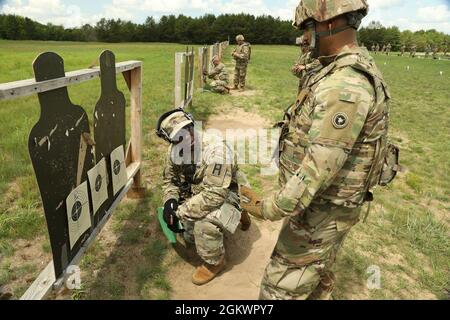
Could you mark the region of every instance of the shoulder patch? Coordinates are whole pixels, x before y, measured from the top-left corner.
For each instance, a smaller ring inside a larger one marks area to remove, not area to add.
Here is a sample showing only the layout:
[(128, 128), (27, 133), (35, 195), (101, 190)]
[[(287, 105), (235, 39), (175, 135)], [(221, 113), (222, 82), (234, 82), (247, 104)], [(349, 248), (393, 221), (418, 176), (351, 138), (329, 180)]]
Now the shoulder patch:
[(346, 92), (341, 92), (339, 96), (339, 100), (342, 101), (350, 103), (356, 103), (358, 96), (356, 93)]
[(337, 129), (342, 129), (346, 128), (349, 122), (349, 119), (347, 114), (343, 112), (338, 112), (340, 113), (337, 113), (333, 116), (332, 121), (333, 126)]
[(222, 172), (223, 165), (221, 164), (215, 164), (212, 174), (213, 176), (220, 177)]

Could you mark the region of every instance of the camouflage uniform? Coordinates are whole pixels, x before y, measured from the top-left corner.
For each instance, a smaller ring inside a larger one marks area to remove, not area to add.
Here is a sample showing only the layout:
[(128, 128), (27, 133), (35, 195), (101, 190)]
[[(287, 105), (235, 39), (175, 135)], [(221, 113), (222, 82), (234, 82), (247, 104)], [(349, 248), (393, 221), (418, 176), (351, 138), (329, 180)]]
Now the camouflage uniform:
[(404, 54), (406, 50), (406, 46), (404, 45), (402, 45), (401, 50), (401, 54), (399, 55), (404, 56)]
[(208, 74), (208, 78), (212, 79), (214, 80), (210, 83), (211, 89), (214, 92), (220, 93), (224, 93), (228, 92), (229, 76), (225, 66), (223, 63), (219, 63), (218, 65), (214, 67), (212, 71)]
[(388, 55), (388, 57), (391, 51), (392, 47), (390, 43), (388, 43), (388, 45), (386, 47), (386, 55)]
[(234, 87), (244, 88), (246, 84), (247, 70), (248, 65), (250, 56), (250, 44), (246, 42), (240, 45), (237, 45), (233, 52), (237, 54), (237, 57), (233, 57), (236, 63), (235, 67), (234, 80)]
[(164, 202), (174, 198), (181, 204), (177, 211), (177, 215), (184, 224), (186, 230), (185, 235), (186, 242), (195, 242), (198, 255), (209, 265), (217, 265), (225, 255), (223, 240), (225, 232), (234, 233), (241, 219), (241, 211), (239, 205), (238, 187), (237, 178), (239, 169), (235, 162), (232, 150), (222, 141), (210, 136), (203, 136), (203, 147), (198, 165), (186, 164), (188, 165), (174, 163), (174, 157), (179, 151), (174, 145), (170, 145), (163, 175)]
[(371, 51), (374, 52), (375, 52), (376, 47), (374, 43), (371, 48)]
[(300, 79), (299, 82), (299, 92), (303, 87), (308, 78), (315, 74), (322, 66), (319, 60), (311, 58), (311, 54), (308, 52), (306, 52), (301, 55), (299, 59), (296, 63), (294, 67), (302, 65), (305, 68), (301, 71), (293, 69), (293, 74)]
[(431, 46), (429, 45), (427, 45), (425, 49), (425, 58), (428, 58), (430, 54), (431, 50)]
[(376, 46), (376, 52), (374, 53), (378, 54), (380, 50), (380, 46), (378, 43)]
[[(287, 110), (280, 140), (280, 163), (279, 190), (262, 202), (260, 213), (256, 210), (253, 214), (272, 221), (284, 219), (284, 224), (270, 262), (266, 269), (261, 286), (260, 299), (329, 299), (334, 286), (334, 276), (332, 269), (337, 252), (352, 227), (360, 220), (361, 208), (364, 203), (371, 200), (370, 190), (379, 184), (387, 150), (387, 137), (389, 113), (388, 104), (390, 96), (382, 76), (366, 49), (344, 46), (337, 55), (319, 58), (323, 68), (309, 79), (298, 96), (295, 104)], [(339, 15), (358, 12), (366, 16), (368, 7), (365, 0), (312, 0), (301, 2), (297, 8), (295, 26), (304, 27), (303, 23), (311, 18), (316, 21), (325, 22)], [(259, 201), (250, 199), (257, 207)], [(357, 20), (353, 27), (357, 28)]]
[(438, 54), (439, 48), (436, 46), (434, 46), (433, 49), (433, 56), (432, 54), (433, 59), (437, 59), (438, 58)]
[(299, 299), (328, 297), (334, 286), (334, 276), (331, 269), (337, 252), (351, 228), (360, 220), (361, 205), (365, 202), (368, 189), (376, 185), (375, 178), (369, 181), (369, 176), (377, 177), (381, 169), (377, 165), (377, 150), (384, 148), (387, 133), (389, 93), (381, 75), (367, 51), (363, 49), (345, 47), (337, 56), (329, 61), (322, 59), (323, 68), (309, 80), (294, 106), (288, 111), (281, 141), (280, 164), (280, 191), (264, 202), (262, 213), (265, 218), (273, 221), (286, 218), (270, 263), (266, 270), (261, 289), (261, 299)]
[(416, 55), (417, 46), (414, 44), (411, 46), (410, 57), (414, 58)]

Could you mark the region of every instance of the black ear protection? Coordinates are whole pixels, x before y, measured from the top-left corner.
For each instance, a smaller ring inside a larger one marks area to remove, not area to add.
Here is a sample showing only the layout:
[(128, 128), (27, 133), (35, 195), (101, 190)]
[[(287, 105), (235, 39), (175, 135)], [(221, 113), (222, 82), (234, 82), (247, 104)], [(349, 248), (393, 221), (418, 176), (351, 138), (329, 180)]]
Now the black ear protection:
[(172, 110), (165, 113), (159, 118), (156, 129), (156, 135), (170, 143), (174, 143), (178, 142), (171, 139), (169, 134), (164, 130), (161, 127), (163, 121), (168, 117), (173, 114), (178, 112), (182, 112), (188, 120), (192, 121), (195, 126), (195, 121), (192, 115), (184, 111), (184, 110), (180, 108), (178, 109)]

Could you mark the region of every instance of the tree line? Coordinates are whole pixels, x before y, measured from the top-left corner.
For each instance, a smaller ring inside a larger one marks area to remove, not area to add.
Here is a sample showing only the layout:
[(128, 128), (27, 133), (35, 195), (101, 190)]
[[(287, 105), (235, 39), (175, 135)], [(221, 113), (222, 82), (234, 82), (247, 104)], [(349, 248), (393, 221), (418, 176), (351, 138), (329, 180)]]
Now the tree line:
[(421, 30), (414, 32), (408, 30), (400, 31), (398, 27), (391, 27), (387, 28), (376, 22), (372, 22), (368, 27), (360, 29), (358, 33), (359, 39), (367, 48), (371, 49), (372, 45), (378, 44), (381, 46), (386, 45), (390, 43), (393, 51), (399, 51), (404, 44), (409, 49), (414, 45), (416, 46), (418, 51), (425, 51), (427, 46), (436, 47), (443, 51), (450, 45), (450, 35), (438, 31), (434, 29), (428, 30)]
[[(210, 14), (195, 18), (182, 15), (174, 15), (162, 16), (158, 22), (152, 17), (148, 17), (144, 23), (139, 24), (119, 19), (102, 19), (94, 25), (87, 24), (77, 28), (67, 28), (49, 23), (42, 24), (25, 17), (2, 14), (0, 18), (0, 38), (12, 40), (39, 40), (88, 42), (92, 41), (109, 42), (169, 42), (189, 44), (209, 44), (219, 41), (225, 41), (230, 35), (232, 42), (235, 35), (244, 34), (250, 43), (261, 44), (294, 44), (295, 39), (302, 34), (291, 26), (291, 22), (268, 16), (256, 16), (248, 14), (225, 14), (217, 16)], [(402, 32), (396, 27), (385, 28), (379, 23), (373, 22), (367, 27), (361, 28), (358, 33), (360, 41), (369, 48), (374, 44), (386, 44), (391, 43), (393, 50), (399, 50), (402, 45), (410, 46), (415, 44), (418, 50), (425, 50), (427, 45), (437, 46), (441, 48), (450, 44), (450, 35), (434, 30), (412, 32), (407, 30)]]
[(93, 26), (87, 24), (78, 28), (66, 28), (49, 23), (45, 25), (24, 17), (13, 15), (0, 15), (0, 38), (12, 40), (40, 40), (63, 41), (78, 41), (85, 42), (89, 41), (112, 42), (172, 42), (190, 44), (209, 44), (225, 40), (238, 34), (244, 34), (252, 43), (267, 44), (293, 44), (300, 33), (292, 27), (290, 22), (269, 16), (255, 16), (248, 14), (226, 14), (217, 16), (209, 14), (200, 17), (194, 18), (183, 15), (175, 16), (176, 15), (162, 16), (158, 22), (152, 17), (148, 17), (142, 25), (119, 19), (102, 19)]

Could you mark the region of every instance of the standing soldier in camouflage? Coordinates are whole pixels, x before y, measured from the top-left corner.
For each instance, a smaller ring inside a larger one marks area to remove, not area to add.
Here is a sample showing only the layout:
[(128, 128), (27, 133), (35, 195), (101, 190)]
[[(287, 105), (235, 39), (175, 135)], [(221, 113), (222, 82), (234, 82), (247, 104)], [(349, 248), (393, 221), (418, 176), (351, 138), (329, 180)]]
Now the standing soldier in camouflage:
[(381, 53), (382, 54), (384, 54), (386, 52), (386, 48), (387, 48), (385, 44), (382, 46)]
[(205, 70), (204, 73), (208, 78), (213, 80), (209, 85), (210, 91), (223, 94), (229, 93), (230, 90), (228, 86), (229, 84), (229, 78), (228, 73), (224, 64), (220, 60), (219, 56), (213, 56), (212, 63), (214, 66), (213, 70), (209, 73)]
[(374, 52), (375, 52), (375, 48), (376, 48), (375, 44), (372, 44), (371, 51)]
[(406, 49), (406, 45), (404, 43), (401, 47), (401, 51), (400, 56), (402, 56), (403, 57), (405, 53)]
[(234, 90), (240, 89), (240, 91), (244, 91), (245, 89), (247, 73), (247, 69), (250, 58), (251, 53), (250, 44), (246, 42), (243, 35), (238, 35), (236, 38), (237, 45), (232, 54), (232, 56), (236, 63), (235, 67), (234, 82)]
[(439, 49), (437, 45), (434, 45), (433, 50), (433, 56), (432, 54), (433, 59), (438, 59), (438, 53)]
[(410, 53), (410, 57), (415, 58), (416, 54), (417, 47), (416, 44), (412, 44)]
[[(239, 204), (238, 185), (238, 178), (239, 170), (232, 150), (224, 141), (203, 135), (195, 130), (194, 121), (192, 117), (180, 109), (176, 109), (163, 115), (158, 122), (157, 135), (170, 143), (163, 178), (164, 208), (164, 219), (170, 229), (177, 233), (184, 233), (184, 237), (187, 243), (195, 243), (198, 254), (204, 262), (202, 266), (198, 267), (192, 277), (192, 282), (197, 285), (202, 285), (211, 281), (224, 269), (226, 264), (223, 240), (225, 231), (234, 234), (242, 218)], [(185, 230), (180, 230), (179, 224), (180, 220), (184, 223)], [(242, 225), (241, 229), (248, 229), (249, 225)]]
[(386, 55), (389, 56), (392, 48), (391, 43), (388, 43), (387, 47), (386, 45)]
[(380, 50), (380, 46), (377, 42), (376, 47), (376, 54), (378, 54)]
[(357, 46), (357, 31), (362, 19), (369, 12), (366, 0), (308, 0), (300, 2), (296, 12), (295, 26), (305, 31), (305, 36), (311, 47), (313, 58), (318, 58), (324, 67), (317, 74), (310, 78), (294, 104), (287, 112), (280, 140), (280, 188), (271, 196), (263, 200), (249, 189), (242, 188), (242, 208), (259, 218), (273, 221), (284, 219), (284, 224), (275, 249), (262, 281), (260, 299), (329, 299), (333, 290), (335, 279), (332, 269), (338, 251), (352, 227), (360, 221), (362, 205), (373, 198), (371, 191), (379, 182), (386, 152), (389, 114), (388, 103), (390, 96), (383, 77), (367, 51)]
[(301, 50), (301, 54), (298, 61), (294, 65), (291, 70), (294, 75), (299, 78), (299, 93), (307, 79), (308, 78), (318, 71), (321, 67), (319, 60), (311, 58), (311, 53), (309, 49), (309, 45), (304, 41), (303, 35), (300, 39)]
[(425, 58), (428, 58), (430, 54), (431, 50), (431, 46), (428, 44), (427, 43), (425, 50)]

